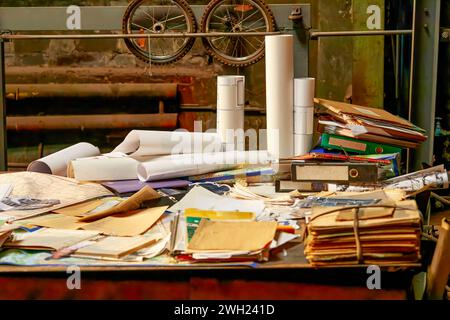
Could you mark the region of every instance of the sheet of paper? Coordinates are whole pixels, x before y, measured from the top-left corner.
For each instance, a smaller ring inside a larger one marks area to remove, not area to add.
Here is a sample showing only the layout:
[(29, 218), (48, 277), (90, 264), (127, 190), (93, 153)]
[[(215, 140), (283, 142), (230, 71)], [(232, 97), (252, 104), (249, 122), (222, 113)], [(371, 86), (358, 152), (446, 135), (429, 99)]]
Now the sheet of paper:
[(75, 256), (79, 255), (84, 256), (93, 256), (115, 258), (121, 258), (139, 250), (150, 245), (159, 239), (157, 239), (152, 237), (138, 236), (135, 237), (106, 237), (91, 245), (80, 249), (75, 252)]
[(188, 249), (194, 251), (216, 250), (231, 251), (254, 251), (262, 249), (273, 240), (276, 232), (277, 226), (277, 222), (235, 222), (211, 221), (203, 219), (188, 245)]
[(222, 145), (219, 135), (215, 133), (189, 132), (180, 130), (178, 131), (154, 131), (132, 130), (124, 140), (113, 152), (119, 152), (135, 156), (168, 155), (178, 153), (191, 153), (214, 152), (221, 151)]
[(0, 200), (4, 198), (9, 197), (13, 189), (13, 185), (11, 184), (1, 184), (0, 187)]
[(18, 172), (14, 173), (0, 174), (0, 184), (13, 184), (13, 190), (10, 196), (21, 197), (28, 197), (38, 199), (56, 199), (60, 201), (60, 204), (50, 207), (36, 210), (16, 211), (9, 211), (3, 215), (9, 219), (13, 220), (26, 218), (55, 210), (96, 198), (111, 196), (114, 194), (99, 184), (87, 183), (81, 183), (75, 180), (58, 176), (51, 175), (32, 172)]
[(278, 248), (291, 241), (296, 239), (300, 237), (298, 234), (294, 234), (283, 232), (279, 232), (276, 236), (276, 237), (271, 244), (270, 249), (273, 249)]
[(108, 197), (106, 198), (91, 200), (78, 204), (72, 205), (64, 208), (53, 210), (54, 213), (62, 214), (68, 216), (80, 217), (97, 208), (104, 204), (111, 199), (117, 199), (114, 197)]
[(101, 232), (103, 234), (114, 236), (135, 236), (143, 234), (153, 226), (157, 222), (168, 207), (156, 207), (142, 210), (138, 212), (130, 212), (113, 215), (82, 226), (82, 229), (87, 230), (93, 230)]
[(139, 161), (129, 157), (124, 156), (120, 157), (114, 157), (100, 156), (98, 157), (79, 159), (71, 161), (68, 168), (68, 176), (79, 181), (106, 181), (129, 180), (137, 179), (137, 168)]
[(154, 189), (167, 188), (180, 188), (187, 187), (190, 183), (190, 181), (184, 180), (155, 181), (153, 182), (142, 182), (139, 180), (126, 180), (122, 181), (114, 181), (106, 182), (102, 183), (102, 185), (120, 194), (135, 192), (141, 189), (146, 185)]
[(79, 221), (92, 221), (109, 216), (116, 214), (121, 213), (127, 212), (139, 209), (144, 202), (152, 200), (161, 198), (161, 195), (159, 193), (147, 186), (146, 186), (124, 201), (121, 202), (115, 206), (99, 212), (89, 212), (84, 215)]
[(218, 195), (200, 186), (196, 186), (189, 191), (181, 200), (171, 207), (169, 209), (170, 212), (174, 212), (183, 211), (187, 209), (214, 210), (212, 211), (231, 211), (252, 212), (258, 215), (264, 210), (265, 206), (263, 200), (240, 200)]
[(77, 217), (64, 215), (60, 214), (49, 214), (32, 218), (19, 221), (23, 225), (31, 225), (50, 228), (59, 229), (63, 229), (76, 230), (81, 228), (87, 223), (79, 222)]
[(66, 247), (72, 246), (80, 242), (96, 237), (99, 233), (95, 231), (56, 229), (40, 229), (38, 231), (20, 234), (16, 234), (13, 240), (5, 243), (3, 247), (40, 250), (47, 250), (51, 249), (55, 250), (59, 250)]
[(140, 256), (146, 259), (150, 259), (157, 256), (162, 254), (167, 248), (170, 240), (170, 234), (164, 237), (155, 244), (140, 250), (135, 253), (138, 256)]
[(27, 171), (51, 174), (62, 176), (66, 176), (67, 172), (67, 166), (70, 161), (80, 158), (91, 157), (100, 155), (100, 151), (98, 147), (96, 147), (91, 144), (83, 142), (64, 149), (57, 152), (49, 155), (41, 159), (34, 161), (28, 166)]

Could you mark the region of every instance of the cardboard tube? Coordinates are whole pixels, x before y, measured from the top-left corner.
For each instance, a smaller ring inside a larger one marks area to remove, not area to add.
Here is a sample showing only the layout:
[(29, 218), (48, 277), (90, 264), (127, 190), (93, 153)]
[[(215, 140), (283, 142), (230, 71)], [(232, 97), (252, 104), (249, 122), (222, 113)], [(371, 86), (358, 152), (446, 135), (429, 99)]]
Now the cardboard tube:
[(294, 106), (301, 107), (314, 107), (315, 85), (315, 78), (299, 78), (294, 80)]
[(312, 107), (300, 107), (294, 106), (294, 133), (297, 134), (308, 134), (310, 135), (314, 133), (314, 108)]
[(308, 154), (311, 151), (313, 143), (313, 134), (296, 134), (295, 133), (294, 138), (295, 156), (300, 156)]
[[(218, 76), (217, 81), (217, 131), (222, 141), (228, 145), (234, 145), (233, 151), (238, 143), (235, 142), (236, 138), (235, 134), (238, 132), (243, 132), (244, 128), (244, 121), (245, 113), (244, 109), (245, 101), (245, 76)], [(230, 150), (228, 146), (226, 150)]]
[(265, 36), (266, 76), (267, 141), (268, 152), (273, 156), (279, 158), (288, 158), (294, 155), (293, 127), (294, 73), (293, 44), (293, 35), (274, 35), (274, 36)]

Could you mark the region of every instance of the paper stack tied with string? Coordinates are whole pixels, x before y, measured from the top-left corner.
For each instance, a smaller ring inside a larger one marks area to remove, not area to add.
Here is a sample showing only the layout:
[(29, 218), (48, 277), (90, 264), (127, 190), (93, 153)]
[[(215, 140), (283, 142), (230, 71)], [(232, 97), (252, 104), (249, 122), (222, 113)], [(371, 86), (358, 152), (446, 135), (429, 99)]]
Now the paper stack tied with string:
[(384, 202), (366, 207), (314, 207), (307, 227), (308, 235), (305, 244), (305, 256), (313, 266), (368, 265), (391, 266), (417, 264), (420, 259), (420, 244), (422, 217), (414, 200)]

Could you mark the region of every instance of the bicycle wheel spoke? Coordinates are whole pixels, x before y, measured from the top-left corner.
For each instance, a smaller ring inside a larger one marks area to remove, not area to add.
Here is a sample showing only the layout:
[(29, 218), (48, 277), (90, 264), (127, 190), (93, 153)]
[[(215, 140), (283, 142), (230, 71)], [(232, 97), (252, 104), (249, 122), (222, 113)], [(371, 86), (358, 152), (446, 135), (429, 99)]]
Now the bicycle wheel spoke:
[(143, 29), (150, 32), (151, 34), (152, 32), (152, 30), (145, 27), (141, 25), (134, 23), (131, 24), (138, 27), (141, 29)]

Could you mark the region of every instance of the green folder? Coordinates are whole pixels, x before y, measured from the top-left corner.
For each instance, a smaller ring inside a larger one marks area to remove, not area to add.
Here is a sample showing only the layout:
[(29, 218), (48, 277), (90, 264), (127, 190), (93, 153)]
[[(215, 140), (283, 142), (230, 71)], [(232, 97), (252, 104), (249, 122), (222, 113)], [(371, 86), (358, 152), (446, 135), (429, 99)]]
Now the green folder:
[(365, 155), (376, 154), (383, 154), (400, 153), (402, 149), (398, 147), (383, 144), (361, 140), (356, 139), (342, 136), (329, 134), (322, 134), (321, 138), (321, 142), (320, 146), (327, 149), (338, 150), (359, 154)]

